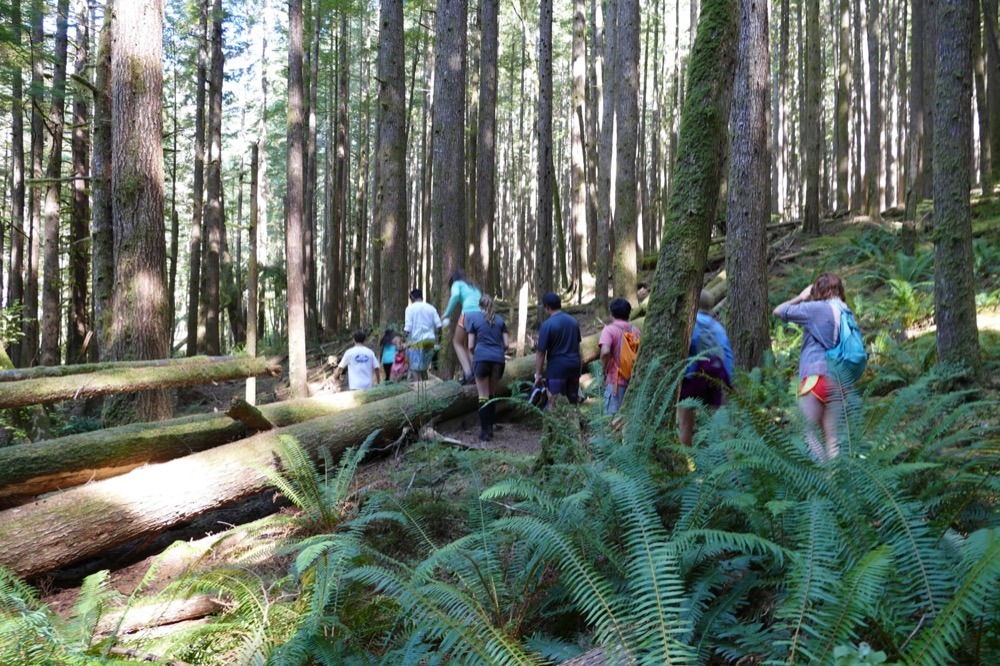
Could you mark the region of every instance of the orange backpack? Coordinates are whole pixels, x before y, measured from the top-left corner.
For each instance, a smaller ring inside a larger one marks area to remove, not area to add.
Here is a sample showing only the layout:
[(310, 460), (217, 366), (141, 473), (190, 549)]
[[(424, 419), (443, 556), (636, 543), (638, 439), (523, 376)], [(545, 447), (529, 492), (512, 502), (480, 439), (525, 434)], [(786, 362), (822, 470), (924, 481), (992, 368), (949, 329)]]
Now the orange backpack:
[(623, 329), (618, 364), (618, 375), (620, 379), (630, 380), (638, 352), (639, 344), (639, 333), (629, 324), (627, 329)]

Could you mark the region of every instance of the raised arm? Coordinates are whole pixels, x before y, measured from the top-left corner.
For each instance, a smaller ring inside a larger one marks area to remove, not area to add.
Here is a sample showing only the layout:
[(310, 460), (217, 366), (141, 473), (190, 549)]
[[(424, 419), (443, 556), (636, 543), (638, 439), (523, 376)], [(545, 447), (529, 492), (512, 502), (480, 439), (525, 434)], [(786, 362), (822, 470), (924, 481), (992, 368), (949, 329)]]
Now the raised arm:
[(810, 284), (799, 294), (793, 298), (780, 304), (774, 309), (773, 314), (775, 317), (784, 318), (785, 311), (789, 306), (796, 305), (808, 300), (811, 295), (812, 285)]

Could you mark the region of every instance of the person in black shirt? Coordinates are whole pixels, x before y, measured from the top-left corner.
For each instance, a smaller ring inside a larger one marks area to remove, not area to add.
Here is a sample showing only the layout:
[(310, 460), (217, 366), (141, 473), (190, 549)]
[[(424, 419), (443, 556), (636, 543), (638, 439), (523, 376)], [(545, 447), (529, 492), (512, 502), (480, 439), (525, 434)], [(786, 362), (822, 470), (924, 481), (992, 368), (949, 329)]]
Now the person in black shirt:
[(491, 297), (484, 295), (479, 300), (480, 311), (469, 312), (465, 314), (465, 328), (468, 334), (468, 348), (473, 361), (472, 365), (479, 398), (479, 411), (481, 426), (480, 441), (492, 440), (495, 411), (495, 403), (489, 402), (496, 396), (505, 367), (505, 353), (509, 345), (509, 338), (506, 321), (495, 313), (494, 303)]
[[(550, 291), (543, 296), (542, 303), (548, 318), (540, 327), (536, 355), (535, 385), (540, 385), (545, 382), (552, 397), (563, 393), (572, 404), (579, 402), (579, 383), (581, 372), (580, 342), (582, 338), (580, 328), (576, 319), (562, 311), (560, 297)], [(543, 377), (542, 371), (547, 359), (547, 368)]]

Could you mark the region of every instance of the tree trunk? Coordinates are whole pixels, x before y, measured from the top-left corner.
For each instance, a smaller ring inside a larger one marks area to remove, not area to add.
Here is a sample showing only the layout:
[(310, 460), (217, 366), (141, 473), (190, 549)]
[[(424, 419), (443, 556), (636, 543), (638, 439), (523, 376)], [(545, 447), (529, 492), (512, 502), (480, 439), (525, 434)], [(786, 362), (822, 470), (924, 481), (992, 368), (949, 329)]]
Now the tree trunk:
[[(661, 356), (677, 362), (687, 356), (703, 277), (711, 231), (714, 224), (729, 116), (729, 101), (738, 50), (740, 21), (739, 3), (735, 0), (704, 0), (698, 30), (691, 54), (688, 87), (681, 119), (677, 162), (666, 213), (664, 236), (652, 285), (646, 326), (632, 380), (641, 384), (650, 368)], [(626, 393), (626, 403), (635, 394)]]
[(638, 185), (636, 161), (638, 133), (639, 53), (640, 15), (639, 0), (618, 0), (616, 71), (618, 84), (615, 97), (617, 137), (614, 230), (613, 290), (615, 297), (624, 298), (634, 306), (638, 304), (636, 285), (637, 270), (636, 247), (636, 235), (638, 227)]
[(923, 53), (924, 63), (924, 121), (923, 176), (921, 199), (931, 199), (933, 195), (934, 164), (933, 153), (936, 108), (935, 95), (936, 67), (937, 59), (936, 55), (937, 15), (938, 0), (923, 0), (925, 9), (925, 15), (923, 47), (917, 49)]
[[(990, 198), (992, 194), (993, 183), (992, 170), (992, 148), (990, 138), (990, 110), (987, 105), (987, 99), (985, 67), (985, 49), (983, 43), (979, 8), (980, 0), (975, 0), (973, 4), (972, 25), (973, 32), (972, 37), (976, 110), (978, 120), (979, 140), (979, 171), (978, 178), (984, 198)], [(1000, 77), (994, 80), (1000, 85)]]
[[(990, 151), (996, 162), (993, 166), (993, 180), (1000, 178), (1000, 38), (997, 33), (998, 17), (998, 9), (997, 0), (982, 0), (983, 18), (986, 59), (985, 68), (986, 72), (987, 106), (990, 116), (988, 140), (990, 144)], [(981, 137), (981, 141), (987, 140)]]
[(537, 200), (536, 209), (537, 231), (535, 248), (536, 260), (534, 285), (540, 310), (542, 295), (553, 290), (554, 283), (553, 274), (553, 201), (554, 171), (552, 151), (553, 99), (552, 64), (552, 33), (553, 11), (552, 0), (539, 0), (538, 76), (538, 93), (537, 142), (538, 151), (537, 172)]
[(973, 244), (969, 194), (971, 163), (971, 99), (972, 83), (971, 38), (972, 4), (966, 0), (937, 0), (937, 62), (935, 104), (935, 118), (949, 120), (935, 127), (933, 191), (934, 196), (935, 280), (934, 291), (937, 353), (940, 364), (962, 364), (971, 377), (981, 374), (980, 352), (976, 316)]
[(59, 0), (56, 9), (56, 29), (51, 100), (47, 124), (52, 137), (46, 175), (49, 180), (46, 189), (44, 219), (44, 276), (42, 300), (41, 364), (51, 366), (60, 364), (60, 286), (59, 246), (61, 226), (62, 152), (65, 111), (69, 0)]
[(211, 60), (209, 75), (208, 141), (209, 145), (207, 179), (205, 229), (208, 237), (206, 313), (205, 352), (209, 355), (218, 355), (221, 351), (220, 328), (220, 279), (223, 225), (222, 160), (222, 111), (224, 58), (222, 39), (222, 13), (221, 0), (214, 0), (212, 9)]
[(925, 94), (923, 44), (925, 37), (925, 0), (912, 0), (911, 57), (911, 74), (909, 131), (908, 129), (909, 154), (905, 217), (901, 233), (901, 244), (904, 252), (911, 256), (915, 253), (916, 237), (916, 219), (918, 203), (923, 199), (924, 182), (924, 118)]
[(375, 225), (380, 235), (373, 243), (381, 249), (380, 324), (402, 323), (407, 300), (408, 268), (406, 142), (405, 124), (406, 118), (405, 62), (403, 0), (381, 0), (378, 68), (379, 96), (378, 103), (380, 108), (378, 165), (379, 181), (376, 187), (378, 218)]
[(768, 144), (767, 117), (768, 102), (769, 33), (767, 4), (749, 0), (741, 0), (741, 26), (730, 125), (741, 129), (732, 136), (726, 231), (727, 274), (730, 299), (728, 330), (736, 363), (747, 370), (761, 365), (765, 352), (770, 349), (770, 324), (768, 315), (767, 260), (767, 226), (770, 216), (770, 189), (771, 157)]
[(478, 128), (476, 180), (477, 199), (476, 206), (479, 255), (482, 263), (483, 287), (485, 293), (497, 295), (500, 288), (500, 258), (496, 249), (495, 227), (496, 221), (496, 173), (497, 169), (496, 148), (496, 124), (498, 85), (498, 52), (499, 0), (482, 0), (481, 11), (481, 61)]
[(612, 259), (611, 246), (611, 230), (614, 225), (614, 211), (612, 207), (612, 193), (616, 191), (612, 170), (612, 158), (615, 153), (615, 112), (616, 88), (619, 82), (616, 70), (616, 53), (617, 34), (616, 29), (618, 17), (617, 4), (619, 0), (607, 0), (604, 12), (603, 51), (603, 89), (601, 135), (598, 175), (598, 192), (599, 206), (597, 236), (597, 271), (595, 283), (595, 311), (604, 313), (608, 306)]
[[(293, 426), (260, 433), (253, 437), (158, 465), (145, 466), (119, 477), (77, 487), (41, 501), (0, 513), (0, 542), (7, 545), (0, 553), (0, 562), (22, 577), (35, 576), (99, 554), (142, 535), (158, 532), (249, 496), (269, 487), (261, 468), (276, 469), (276, 449), (283, 437), (292, 437), (315, 458), (321, 447), (328, 447), (335, 459), (348, 447), (357, 445), (379, 428), (379, 441), (393, 441), (405, 427), (411, 427), (437, 414), (447, 418), (472, 411), (477, 406), (476, 389), (443, 382), (424, 391), (401, 395)], [(504, 386), (528, 379), (535, 369), (533, 356), (508, 363)], [(587, 337), (580, 346), (584, 363), (596, 360), (598, 335)]]
[(114, 274), (114, 227), (113, 223), (111, 171), (112, 167), (112, 122), (110, 89), (111, 81), (111, 20), (114, 4), (113, 0), (107, 7), (103, 26), (100, 33), (95, 68), (94, 119), (94, 146), (92, 170), (93, 243), (92, 247), (94, 316), (95, 339), (91, 345), (97, 352), (91, 357), (102, 361), (111, 358), (112, 305)]
[(577, 295), (582, 300), (584, 276), (589, 276), (587, 226), (586, 188), (587, 182), (585, 167), (586, 133), (585, 119), (587, 114), (586, 101), (586, 9), (585, 0), (573, 0), (573, 33), (571, 70), (572, 80), (572, 95), (570, 116), (568, 120), (571, 127), (571, 175), (570, 198), (571, 223), (573, 231), (574, 262), (573, 279), (577, 287)]
[(32, 178), (35, 182), (30, 186), (30, 215), (28, 237), (28, 255), (25, 267), (24, 293), (22, 319), (22, 341), (21, 366), (32, 366), (38, 362), (39, 341), (38, 310), (38, 292), (39, 258), (42, 220), (42, 193), (44, 137), (44, 120), (42, 115), (44, 86), (44, 34), (43, 25), (45, 4), (43, 0), (32, 0), (31, 10), (31, 54), (32, 72), (30, 92), (31, 102), (31, 140), (30, 149)]
[[(124, 474), (138, 466), (175, 459), (247, 437), (254, 433), (246, 424), (223, 413), (194, 415), (150, 424), (135, 424), (68, 436), (37, 443), (0, 448), (0, 505), (21, 504), (38, 495)], [(410, 392), (409, 384), (392, 384), (375, 390), (355, 391), (327, 396), (280, 402), (262, 406), (259, 411), (274, 426), (283, 427), (355, 409), (360, 405)]]
[[(176, 325), (176, 289), (178, 268), (180, 223), (177, 205), (178, 157), (179, 129), (178, 67), (174, 66), (171, 70), (172, 90), (172, 130), (170, 214), (170, 243), (168, 253), (169, 266), (167, 279), (168, 325), (168, 344), (173, 350)], [(176, 47), (173, 47), (174, 54), (176, 58)]]
[(867, 36), (869, 59), (869, 118), (865, 165), (867, 186), (866, 214), (873, 219), (880, 219), (881, 211), (881, 189), (882, 153), (881, 134), (883, 130), (881, 90), (882, 81), (881, 50), (879, 40), (879, 3), (875, 0), (868, 0)]
[[(115, 247), (111, 355), (114, 360), (137, 360), (167, 358), (170, 352), (167, 336), (165, 279), (164, 184), (162, 149), (162, 57), (163, 7), (157, 0), (134, 0), (117, 6), (112, 23), (112, 191)], [(171, 396), (166, 390), (153, 390), (136, 395), (116, 406), (112, 400), (105, 403), (105, 418), (112, 423), (135, 419), (153, 421), (170, 417)]]
[(849, 131), (850, 109), (850, 99), (852, 87), (852, 69), (850, 49), (851, 37), (850, 0), (839, 0), (838, 69), (836, 96), (835, 129), (836, 149), (836, 212), (846, 214), (850, 211), (849, 190), (849, 173), (850, 151)]
[[(11, 182), (11, 256), (7, 297), (7, 305), (23, 302), (23, 268), (25, 205), (23, 101), (23, 75), (20, 65), (11, 67), (12, 86), (11, 107), (12, 111), (11, 128)], [(13, 0), (10, 4), (10, 13), (12, 34), (11, 39), (14, 48), (21, 49), (21, 15), (20, 0)], [(14, 364), (21, 365), (21, 341), (16, 335), (10, 347), (10, 356)], [(11, 324), (19, 331), (21, 326), (21, 315), (15, 312)]]
[(318, 168), (317, 167), (317, 118), (319, 62), (319, 47), (322, 23), (321, 3), (316, 1), (314, 13), (307, 8), (307, 13), (311, 18), (311, 48), (308, 59), (308, 70), (305, 89), (307, 110), (304, 116), (306, 123), (304, 166), (305, 172), (304, 195), (304, 261), (306, 269), (305, 304), (306, 338), (308, 342), (315, 343), (318, 339), (320, 324), (318, 308), (317, 251), (317, 206), (316, 201)]
[(196, 77), (194, 157), (192, 201), (192, 223), (190, 235), (189, 252), (190, 261), (188, 287), (187, 339), (186, 352), (189, 357), (198, 353), (198, 341), (200, 290), (201, 282), (203, 207), (204, 174), (205, 114), (206, 87), (208, 63), (207, 0), (198, 0), (199, 12), (199, 47)]
[(303, 101), (303, 51), (302, 0), (289, 0), (289, 39), (287, 157), (286, 252), (289, 367), (289, 381), (293, 398), (308, 397), (303, 274), (306, 268), (303, 262), (303, 199), (304, 193), (303, 152), (304, 132), (302, 111)]
[(804, 133), (806, 169), (806, 191), (805, 208), (803, 216), (803, 233), (810, 235), (818, 235), (820, 230), (819, 224), (821, 147), (820, 124), (822, 113), (822, 80), (820, 70), (822, 47), (819, 28), (819, 0), (806, 0), (806, 39), (804, 47), (805, 53), (805, 104)]

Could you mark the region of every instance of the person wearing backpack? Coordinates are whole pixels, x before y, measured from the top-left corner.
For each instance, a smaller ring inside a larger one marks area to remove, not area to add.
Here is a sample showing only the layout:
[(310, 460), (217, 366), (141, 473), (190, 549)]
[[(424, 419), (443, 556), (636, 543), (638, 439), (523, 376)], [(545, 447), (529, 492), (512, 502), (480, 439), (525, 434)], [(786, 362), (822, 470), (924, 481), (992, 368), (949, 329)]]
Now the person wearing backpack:
[[(809, 425), (806, 434), (807, 447), (812, 458), (818, 462), (823, 462), (839, 455), (837, 427), (843, 407), (844, 397), (864, 368), (866, 358), (861, 337), (852, 312), (847, 305), (843, 283), (840, 277), (832, 273), (823, 273), (797, 296), (777, 306), (772, 313), (783, 321), (799, 324), (803, 329), (802, 347), (800, 352), (798, 398), (799, 406)], [(816, 430), (822, 430), (824, 442), (820, 442)]]
[[(734, 359), (729, 339), (724, 326), (710, 313), (714, 299), (708, 290), (702, 290), (688, 355), (693, 359), (687, 369), (680, 388), (680, 399), (696, 398), (711, 409), (718, 409), (724, 402), (726, 389), (731, 387)], [(695, 409), (678, 406), (677, 411), (680, 443), (688, 446), (692, 445), (695, 416)]]
[(613, 322), (602, 329), (599, 340), (600, 358), (603, 367), (605, 382), (603, 412), (609, 415), (617, 414), (622, 403), (631, 375), (638, 349), (641, 332), (629, 323), (631, 304), (625, 299), (617, 298), (612, 301), (609, 307)]

